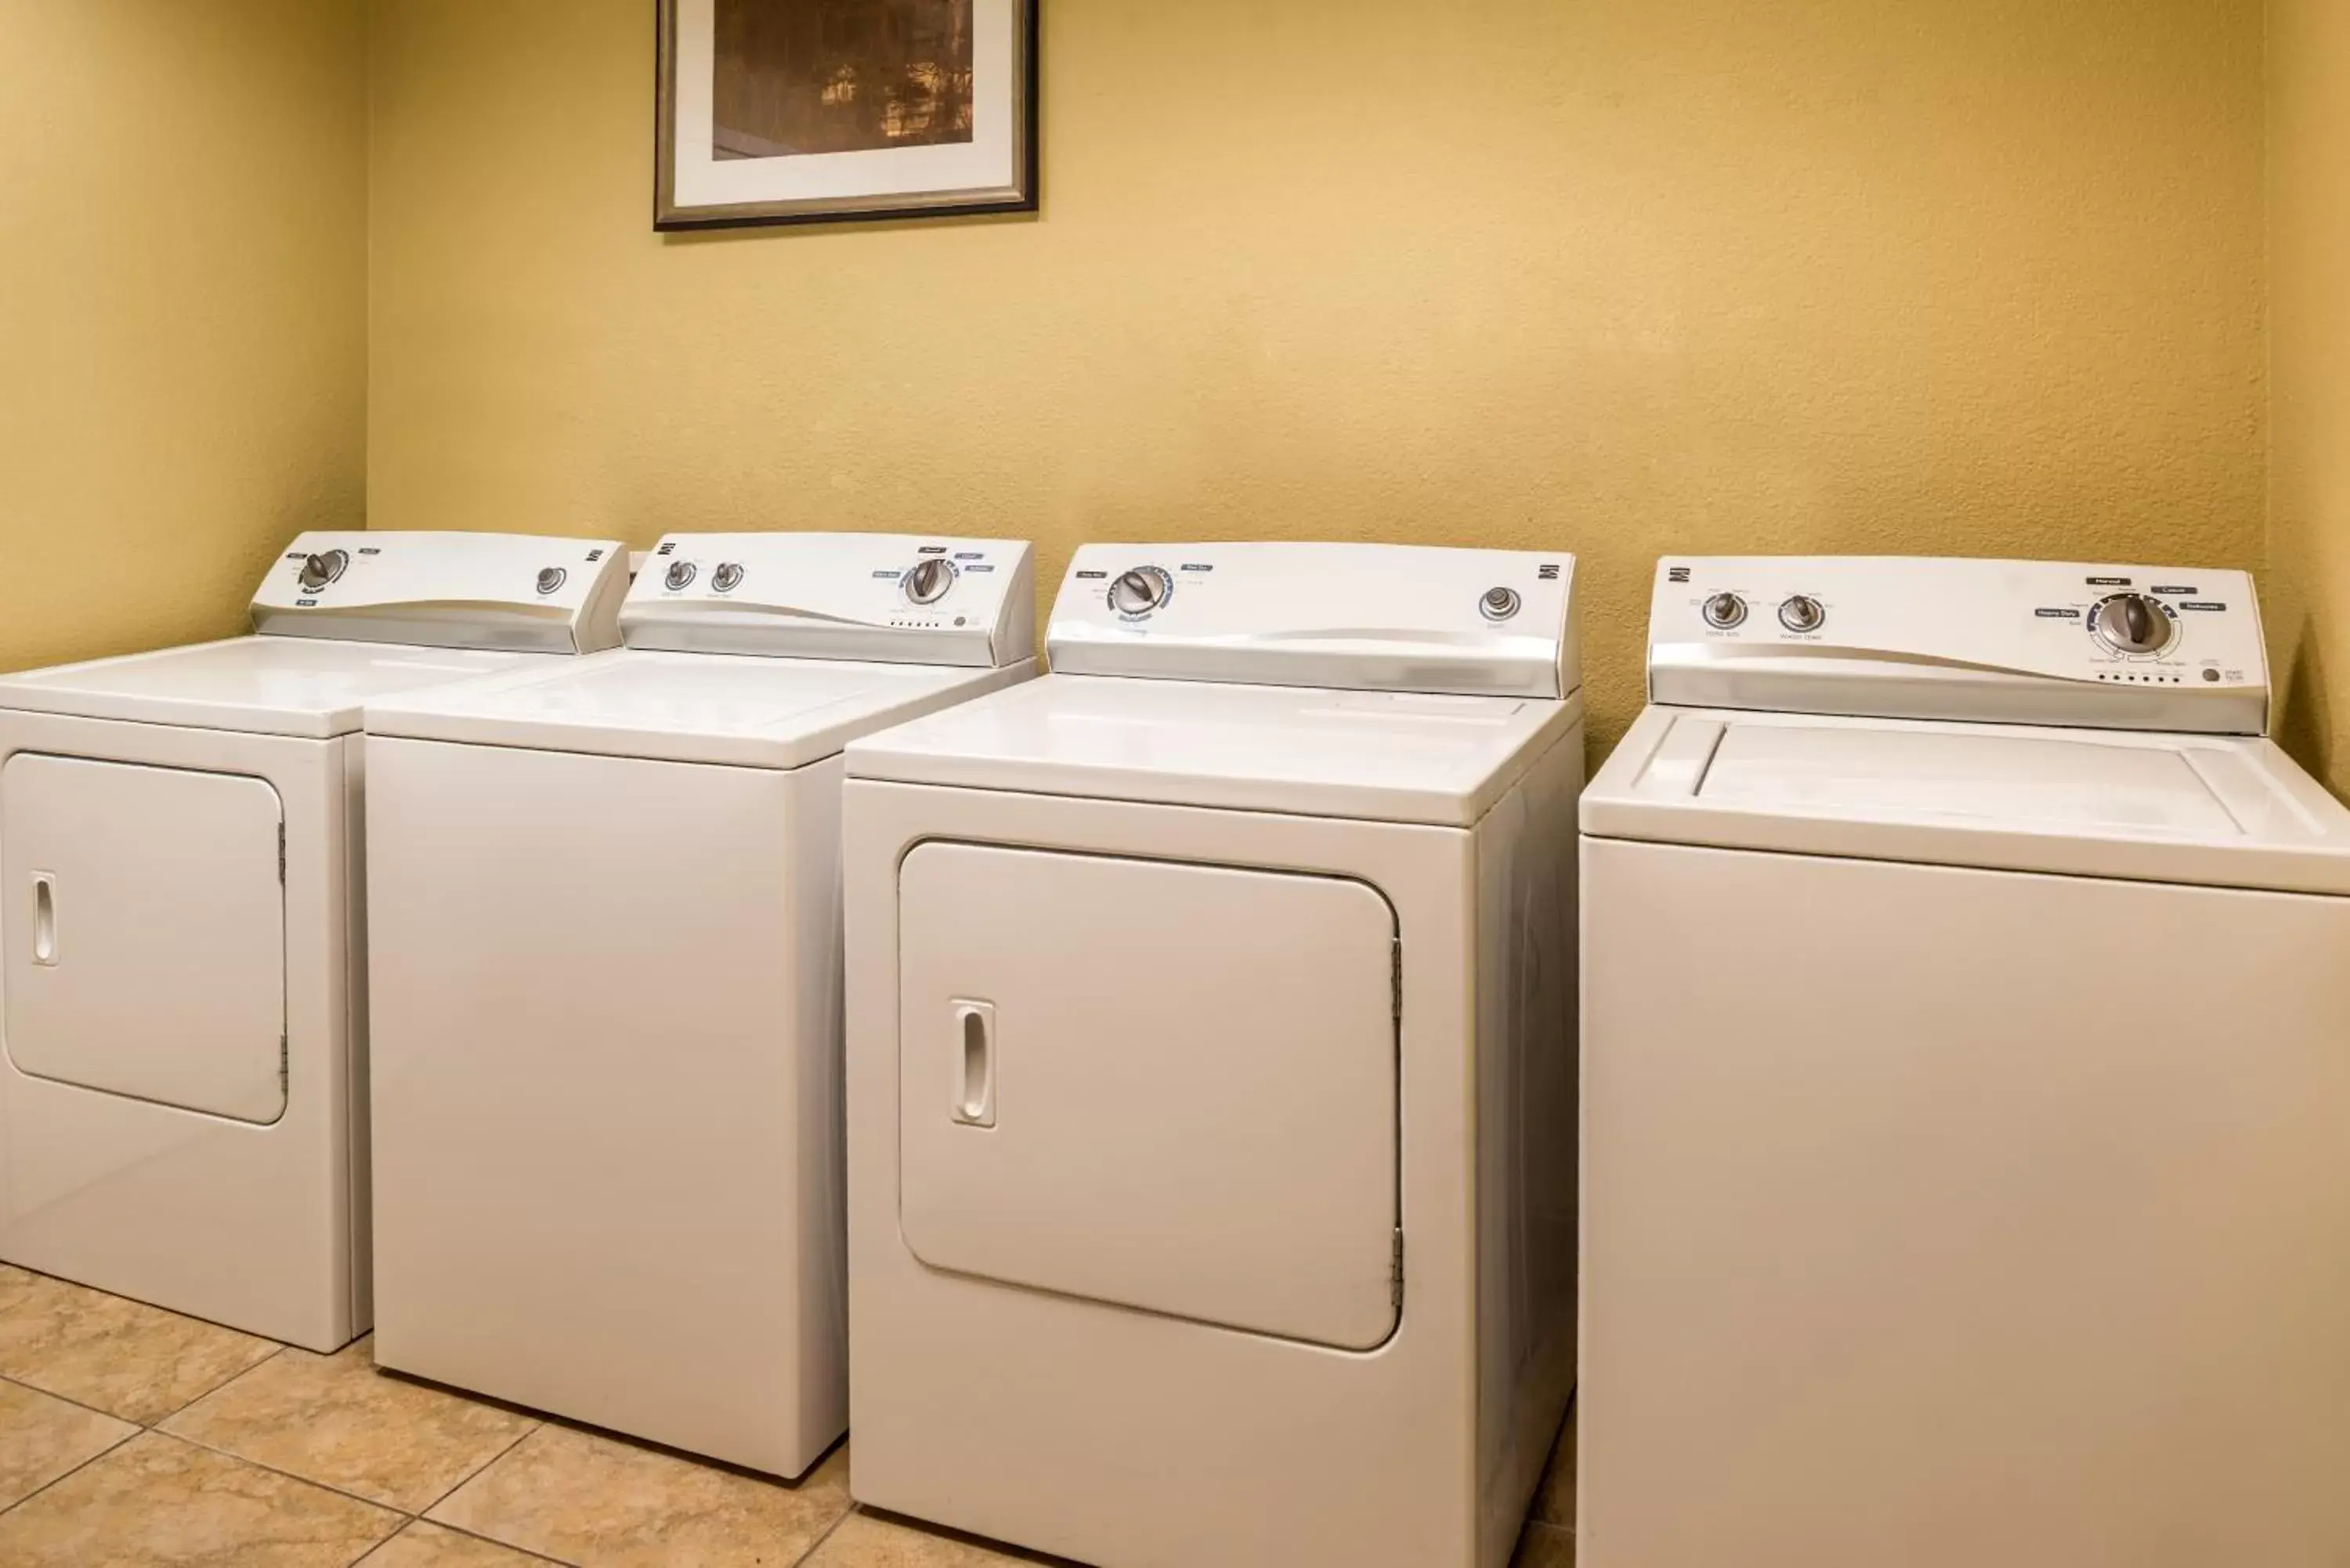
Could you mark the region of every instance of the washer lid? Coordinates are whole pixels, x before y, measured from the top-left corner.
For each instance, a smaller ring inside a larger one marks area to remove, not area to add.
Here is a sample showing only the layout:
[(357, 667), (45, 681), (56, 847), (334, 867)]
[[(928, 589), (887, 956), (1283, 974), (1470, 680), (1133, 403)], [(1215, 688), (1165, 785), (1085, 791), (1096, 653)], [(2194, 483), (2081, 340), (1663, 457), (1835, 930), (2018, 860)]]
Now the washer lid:
[(368, 704), (364, 728), (372, 734), (605, 755), (789, 769), (833, 756), (854, 737), (1034, 676), (1033, 659), (1000, 670), (641, 650), (632, 649)]
[(1052, 794), (1463, 826), (1476, 822), (1550, 746), (1570, 733), (1581, 712), (1581, 701), (1128, 680), (1057, 674), (860, 741), (847, 749), (851, 777)]
[(528, 667), (570, 662), (542, 655), (463, 649), (423, 649), (286, 637), (250, 636), (229, 640), (58, 667), (0, 678), (0, 709), (234, 732), (324, 739), (358, 731), (364, 704), (376, 697)]
[(1643, 715), (1582, 797), (1581, 826), (1588, 836), (1688, 845), (2253, 888), (2350, 893), (2350, 813), (2265, 739), (1657, 708)]

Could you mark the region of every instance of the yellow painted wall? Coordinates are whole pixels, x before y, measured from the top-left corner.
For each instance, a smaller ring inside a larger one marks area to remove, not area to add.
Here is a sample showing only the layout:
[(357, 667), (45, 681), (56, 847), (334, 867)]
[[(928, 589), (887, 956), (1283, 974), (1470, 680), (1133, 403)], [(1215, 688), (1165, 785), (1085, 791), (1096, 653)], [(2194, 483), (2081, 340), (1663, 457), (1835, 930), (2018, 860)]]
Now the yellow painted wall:
[(243, 628), (245, 603), (269, 556), (300, 526), (357, 524), (363, 519), (366, 263), (364, 19), (359, 0), (0, 0), (0, 670), (230, 634)]
[(650, 0), (376, 0), (371, 12), (373, 271), (369, 502), (375, 525), (614, 530), (641, 543), (667, 527), (910, 527), (1035, 536), (1047, 590), (1081, 538), (1317, 536), (1576, 548), (1587, 563), (1587, 663), (1603, 736), (1636, 710), (1648, 578), (1659, 551), (1751, 549), (2133, 556), (2252, 566), (2264, 548), (2261, 0), (1046, 0), (1045, 210), (1041, 220), (659, 237), (649, 229), (653, 58)]
[(2272, 554), (2267, 609), (2277, 677), (2287, 696), (2282, 732), (2285, 745), (2350, 798), (2350, 6), (2338, 0), (2272, 0), (2270, 10), (2270, 210), (2272, 370)]

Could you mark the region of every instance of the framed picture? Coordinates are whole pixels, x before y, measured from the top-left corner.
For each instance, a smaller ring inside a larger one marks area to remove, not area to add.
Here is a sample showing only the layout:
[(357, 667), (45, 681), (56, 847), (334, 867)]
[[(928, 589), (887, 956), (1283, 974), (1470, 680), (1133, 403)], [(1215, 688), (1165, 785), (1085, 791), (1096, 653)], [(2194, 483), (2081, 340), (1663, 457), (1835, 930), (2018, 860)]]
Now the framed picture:
[(655, 226), (658, 230), (1031, 211), (1037, 207), (1038, 0), (660, 0)]

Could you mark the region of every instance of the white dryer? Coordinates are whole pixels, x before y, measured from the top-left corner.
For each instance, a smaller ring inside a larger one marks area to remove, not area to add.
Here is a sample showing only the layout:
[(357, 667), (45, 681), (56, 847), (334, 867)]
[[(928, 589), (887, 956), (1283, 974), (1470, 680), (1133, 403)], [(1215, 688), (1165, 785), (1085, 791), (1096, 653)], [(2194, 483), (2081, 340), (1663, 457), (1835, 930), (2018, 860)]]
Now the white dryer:
[(528, 671), (368, 708), (378, 1364), (764, 1471), (798, 1475), (837, 1441), (847, 1420), (838, 830), (842, 744), (857, 735), (1028, 679), (1035, 673), (1031, 554), (1025, 543), (854, 535), (673, 535), (655, 550), (621, 611), (627, 649), (561, 671)]
[(1583, 1303), (1577, 1554), (1588, 1568), (1960, 1568), (1993, 1562), (2021, 1568), (2330, 1568), (2350, 1558), (2350, 815), (2265, 739), (2268, 691), (2254, 588), (2244, 574), (2123, 566), (1852, 559), (1667, 559), (1653, 599), (1650, 707), (1584, 795)]
[(1500, 1568), (1570, 1392), (1573, 1278), (1574, 802), (1584, 763), (1571, 556), (1329, 545), (1085, 546), (1072, 563), (1050, 626), (1047, 679), (852, 744), (846, 801), (853, 1486), (865, 1502), (1095, 1563), (1166, 1568)]
[(364, 701), (610, 645), (626, 576), (625, 551), (610, 542), (464, 534), (304, 534), (269, 571), (252, 603), (258, 635), (0, 679), (0, 983), (6, 1045), (0, 1065), (0, 1259), (323, 1352), (366, 1330), (369, 1311), (359, 815), (363, 773), (355, 735)]

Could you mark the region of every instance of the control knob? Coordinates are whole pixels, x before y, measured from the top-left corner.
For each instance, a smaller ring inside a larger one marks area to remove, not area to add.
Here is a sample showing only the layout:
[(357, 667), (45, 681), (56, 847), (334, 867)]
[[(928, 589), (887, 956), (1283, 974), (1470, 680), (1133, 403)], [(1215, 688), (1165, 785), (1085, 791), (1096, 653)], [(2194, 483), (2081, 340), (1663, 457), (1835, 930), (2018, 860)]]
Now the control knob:
[(306, 556), (298, 574), (298, 584), (304, 591), (315, 592), (338, 580), (347, 568), (349, 558), (347, 551), (338, 548)]
[(1121, 616), (1137, 617), (1146, 615), (1164, 605), (1171, 595), (1171, 583), (1164, 570), (1154, 566), (1128, 569), (1113, 581), (1108, 591), (1108, 601), (1111, 607)]
[(1824, 623), (1825, 617), (1824, 607), (1816, 599), (1805, 595), (1796, 595), (1786, 599), (1779, 608), (1779, 619), (1791, 633), (1808, 634), (1816, 631)]
[(908, 600), (918, 606), (931, 605), (943, 597), (954, 585), (956, 574), (951, 563), (941, 556), (931, 556), (922, 560), (907, 572), (902, 580), (903, 590)]
[(2093, 628), (2100, 639), (2116, 653), (2137, 656), (2158, 654), (2175, 639), (2176, 632), (2163, 606), (2147, 595), (2124, 593), (2106, 599), (2095, 612)]
[(1744, 600), (1735, 593), (1724, 592), (1711, 597), (1704, 602), (1702, 614), (1707, 622), (1715, 628), (1727, 630), (1742, 625), (1747, 618), (1748, 608)]
[(1493, 587), (1482, 597), (1480, 604), (1481, 611), (1487, 619), (1496, 622), (1507, 620), (1518, 613), (1522, 604), (1521, 596), (1514, 590), (1505, 586)]
[(560, 590), (567, 580), (567, 575), (564, 568), (551, 566), (541, 569), (537, 574), (536, 580), (536, 592), (542, 597), (551, 596)]
[(715, 568), (712, 581), (712, 590), (719, 593), (729, 593), (740, 586), (745, 576), (745, 568), (738, 563), (723, 563)]
[(697, 576), (697, 567), (692, 562), (684, 560), (671, 561), (664, 575), (663, 584), (670, 591), (681, 591), (691, 586)]

